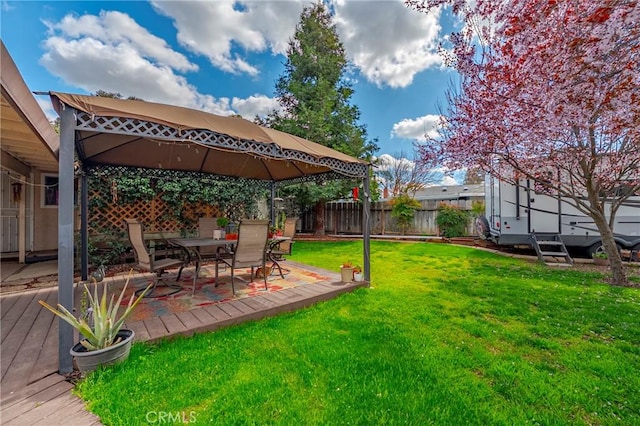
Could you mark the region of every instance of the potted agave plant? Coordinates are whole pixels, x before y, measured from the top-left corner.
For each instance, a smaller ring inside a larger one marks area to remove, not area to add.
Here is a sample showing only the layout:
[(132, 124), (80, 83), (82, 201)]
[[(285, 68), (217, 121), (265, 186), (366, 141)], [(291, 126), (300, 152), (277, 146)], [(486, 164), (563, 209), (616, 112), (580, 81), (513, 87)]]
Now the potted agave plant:
[(103, 283), (103, 292), (99, 299), (98, 294), (97, 283), (94, 279), (93, 295), (84, 283), (84, 288), (88, 307), (86, 313), (79, 318), (59, 303), (56, 309), (40, 299), (39, 303), (44, 307), (67, 322), (79, 332), (82, 337), (80, 341), (71, 348), (70, 353), (75, 359), (78, 368), (82, 373), (91, 371), (102, 365), (109, 365), (124, 361), (128, 358), (132, 342), (135, 334), (132, 330), (122, 329), (125, 320), (131, 313), (135, 307), (152, 286), (150, 285), (136, 297), (132, 295), (122, 315), (118, 318), (118, 312), (131, 276), (132, 269), (117, 300), (114, 293), (108, 301), (107, 286)]

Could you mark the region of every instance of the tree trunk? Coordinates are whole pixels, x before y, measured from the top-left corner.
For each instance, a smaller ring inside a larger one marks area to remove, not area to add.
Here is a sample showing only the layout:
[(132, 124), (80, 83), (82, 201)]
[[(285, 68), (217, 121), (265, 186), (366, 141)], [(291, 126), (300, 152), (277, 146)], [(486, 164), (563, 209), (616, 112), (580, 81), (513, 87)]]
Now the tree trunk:
[[(603, 247), (608, 257), (612, 276), (612, 284), (619, 286), (629, 286), (628, 278), (623, 264), (621, 256), (614, 238), (613, 232), (602, 211), (598, 208), (598, 213), (593, 215), (592, 216), (601, 236)], [(595, 207), (593, 203), (590, 204)]]
[(314, 236), (325, 236), (325, 201), (318, 201), (314, 207)]

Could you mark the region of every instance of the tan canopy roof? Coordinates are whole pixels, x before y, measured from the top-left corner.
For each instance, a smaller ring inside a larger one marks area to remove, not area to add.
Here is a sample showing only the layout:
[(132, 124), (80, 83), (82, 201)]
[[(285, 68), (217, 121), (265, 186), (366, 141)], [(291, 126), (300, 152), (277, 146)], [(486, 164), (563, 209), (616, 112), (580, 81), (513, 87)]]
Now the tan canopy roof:
[(0, 39), (0, 80), (1, 86), (0, 109), (0, 138), (2, 147), (0, 161), (3, 167), (13, 170), (27, 177), (33, 169), (49, 172), (57, 172), (58, 168), (57, 152), (59, 145), (59, 139), (44, 113), (25, 83), (15, 63)]
[(367, 169), (365, 162), (311, 141), (272, 129), (266, 128), (241, 118), (220, 116), (187, 108), (143, 101), (119, 99), (52, 92), (51, 97), (54, 108), (60, 113), (60, 102), (86, 114), (77, 114), (76, 147), (82, 161), (90, 165), (100, 164), (200, 172), (222, 175), (274, 181), (287, 180), (333, 172), (356, 177), (364, 176)]

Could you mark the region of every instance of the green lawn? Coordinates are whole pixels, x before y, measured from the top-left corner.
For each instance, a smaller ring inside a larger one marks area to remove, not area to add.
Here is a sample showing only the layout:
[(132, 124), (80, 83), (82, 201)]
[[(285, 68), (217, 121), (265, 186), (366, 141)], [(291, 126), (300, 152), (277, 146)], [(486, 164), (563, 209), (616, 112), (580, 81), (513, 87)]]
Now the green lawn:
[[(439, 244), (372, 241), (372, 286), (305, 310), (214, 332), (152, 345), (136, 344), (127, 363), (93, 373), (77, 389), (92, 411), (107, 425), (157, 423), (181, 420), (204, 424), (395, 424), (436, 425), (541, 424), (640, 424), (640, 357), (640, 289), (611, 287), (601, 283), (600, 274), (549, 268), (469, 248)], [(361, 242), (298, 242), (291, 259), (337, 271), (344, 260), (361, 261)]]

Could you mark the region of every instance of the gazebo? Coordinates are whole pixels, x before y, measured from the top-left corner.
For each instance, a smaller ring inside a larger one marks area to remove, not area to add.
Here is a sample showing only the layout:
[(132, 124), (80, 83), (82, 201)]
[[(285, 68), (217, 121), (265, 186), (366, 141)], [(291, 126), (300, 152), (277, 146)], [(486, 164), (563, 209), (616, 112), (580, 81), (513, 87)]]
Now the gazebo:
[[(51, 100), (60, 117), (58, 242), (59, 303), (68, 308), (73, 308), (74, 232), (74, 178), (79, 167), (81, 187), (81, 264), (82, 278), (87, 279), (88, 259), (88, 245), (87, 218), (88, 214), (87, 177), (96, 172), (107, 169), (137, 168), (148, 173), (170, 170), (191, 174), (195, 178), (204, 175), (217, 175), (232, 179), (240, 178), (271, 185), (272, 202), (276, 184), (339, 179), (361, 179), (363, 190), (363, 225), (364, 279), (370, 282), (370, 251), (369, 186), (370, 164), (308, 140), (256, 124), (238, 117), (225, 117), (187, 108), (136, 100), (127, 100), (53, 92), (49, 92)], [(73, 344), (73, 328), (60, 320), (59, 331), (59, 372), (64, 373), (72, 371), (72, 360), (68, 350)]]

